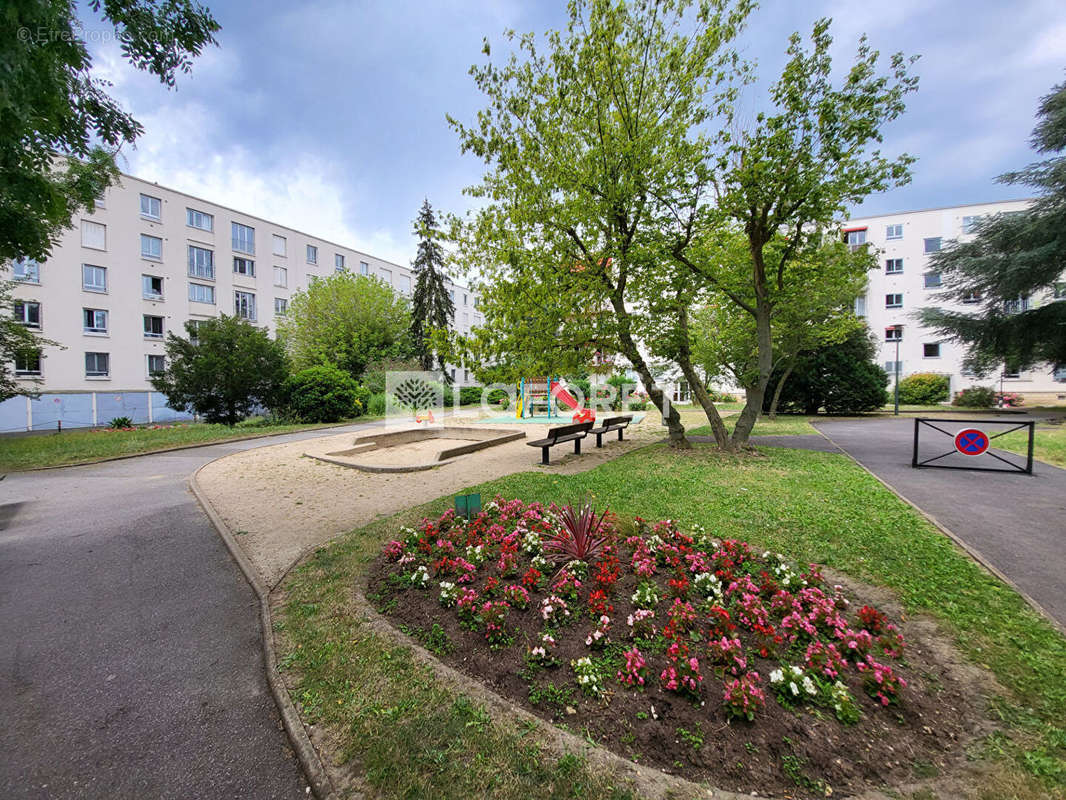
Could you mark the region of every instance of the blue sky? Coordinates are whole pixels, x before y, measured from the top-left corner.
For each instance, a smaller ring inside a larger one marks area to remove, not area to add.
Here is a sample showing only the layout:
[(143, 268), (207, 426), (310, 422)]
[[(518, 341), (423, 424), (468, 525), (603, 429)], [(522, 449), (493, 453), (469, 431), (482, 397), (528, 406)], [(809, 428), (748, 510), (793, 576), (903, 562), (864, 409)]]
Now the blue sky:
[[(439, 209), (460, 213), (470, 206), (461, 189), (478, 181), (483, 166), (474, 156), (462, 156), (444, 115), (471, 120), (482, 102), (467, 69), (481, 58), (482, 37), (491, 39), (495, 59), (504, 56), (503, 29), (540, 32), (564, 24), (565, 0), (460, 0), (320, 2), (240, 2), (217, 0), (207, 3), (221, 24), (220, 46), (205, 53), (171, 93), (125, 65), (113, 44), (95, 44), (97, 70), (114, 84), (111, 91), (147, 128), (142, 140), (119, 158), (126, 172), (407, 264), (415, 252), (410, 226), (424, 195)], [(1066, 12), (1060, 0), (894, 0), (887, 2), (840, 0), (768, 0), (753, 15), (740, 43), (744, 56), (758, 61), (760, 77), (767, 82), (779, 71), (790, 31), (809, 31), (816, 17), (832, 16), (836, 64), (846, 68), (863, 31), (881, 53), (917, 54), (920, 89), (909, 98), (907, 114), (884, 131), (886, 153), (908, 152), (918, 157), (911, 185), (869, 199), (858, 211), (861, 215), (1023, 196), (1024, 190), (995, 184), (993, 176), (1034, 159), (1028, 144), (1038, 98), (1066, 77)]]

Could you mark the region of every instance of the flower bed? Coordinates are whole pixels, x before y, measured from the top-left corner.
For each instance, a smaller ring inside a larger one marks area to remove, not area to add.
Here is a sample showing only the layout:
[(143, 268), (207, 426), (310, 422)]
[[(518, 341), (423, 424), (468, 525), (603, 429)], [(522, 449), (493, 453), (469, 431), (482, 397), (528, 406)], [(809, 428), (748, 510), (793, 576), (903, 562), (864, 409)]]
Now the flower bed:
[(470, 523), (449, 512), (388, 543), (371, 572), (368, 595), (384, 612), (417, 633), (431, 631), (437, 655), (545, 718), (636, 761), (735, 791), (813, 796), (840, 795), (936, 773), (959, 757), (959, 742), (972, 732), (979, 700), (924, 648), (906, 640), (898, 625), (879, 609), (850, 600), (842, 587), (828, 584), (817, 566), (799, 567), (778, 554), (756, 552), (745, 542), (713, 537), (696, 525), (683, 529), (673, 521), (625, 523), (591, 509), (555, 508), (496, 498)]

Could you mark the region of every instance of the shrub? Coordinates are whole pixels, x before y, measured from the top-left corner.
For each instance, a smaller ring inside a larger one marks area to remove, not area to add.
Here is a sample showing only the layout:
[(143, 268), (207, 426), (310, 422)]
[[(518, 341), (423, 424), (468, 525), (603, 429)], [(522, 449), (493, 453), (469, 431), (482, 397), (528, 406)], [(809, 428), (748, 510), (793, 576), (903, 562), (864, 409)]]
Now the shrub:
[(971, 408), (988, 408), (992, 407), (996, 399), (996, 391), (991, 387), (974, 386), (960, 391), (956, 393), (952, 401), (952, 405), (960, 407)]
[(901, 403), (917, 405), (933, 405), (947, 400), (949, 396), (949, 376), (935, 373), (915, 373), (899, 380), (899, 398)]
[(332, 364), (326, 363), (306, 368), (295, 373), (286, 380), (283, 390), (291, 413), (300, 421), (314, 423), (335, 422), (364, 413), (368, 393), (347, 373)]
[(997, 404), (1004, 407), (1019, 407), (1024, 404), (1024, 400), (1023, 396), (1017, 393), (1008, 392), (999, 394), (996, 397)]
[(125, 416), (119, 416), (121, 417), (116, 417), (110, 420), (109, 427), (113, 429), (123, 429), (132, 428), (134, 424), (132, 418)]
[(371, 395), (368, 401), (367, 409), (367, 413), (374, 416), (384, 416), (386, 412), (386, 396), (384, 392), (379, 392)]

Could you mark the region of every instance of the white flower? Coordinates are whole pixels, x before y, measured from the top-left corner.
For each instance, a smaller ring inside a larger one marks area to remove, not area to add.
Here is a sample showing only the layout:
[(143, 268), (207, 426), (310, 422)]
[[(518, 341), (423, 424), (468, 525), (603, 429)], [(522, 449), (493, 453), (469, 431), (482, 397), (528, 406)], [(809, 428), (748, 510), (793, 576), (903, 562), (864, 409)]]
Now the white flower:
[(809, 676), (805, 676), (802, 681), (802, 685), (804, 689), (809, 695), (814, 696), (817, 694), (817, 689), (813, 681)]
[(769, 676), (771, 684), (778, 684), (784, 682), (784, 674), (782, 669), (776, 669), (771, 671)]
[(798, 677), (803, 675), (803, 670), (800, 666), (792, 665), (790, 668), (793, 675)]
[(411, 575), (410, 580), (413, 585), (420, 588), (427, 588), (430, 578), (428, 570), (423, 564)]
[(789, 682), (789, 688), (793, 695), (799, 695), (799, 688), (795, 682)]

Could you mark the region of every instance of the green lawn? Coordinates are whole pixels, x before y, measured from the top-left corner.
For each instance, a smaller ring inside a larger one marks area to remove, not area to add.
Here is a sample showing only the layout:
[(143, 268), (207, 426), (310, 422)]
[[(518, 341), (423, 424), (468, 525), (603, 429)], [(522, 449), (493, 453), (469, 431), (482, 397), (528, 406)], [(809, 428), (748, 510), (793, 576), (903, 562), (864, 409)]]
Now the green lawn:
[[(801, 416), (787, 416), (781, 415), (775, 420), (771, 420), (766, 417), (760, 417), (753, 428), (752, 435), (795, 435), (816, 434), (817, 432), (809, 423), (809, 417)], [(686, 432), (693, 435), (711, 435), (711, 430), (709, 425), (704, 424), (686, 431)], [(735, 425), (736, 415), (726, 418), (726, 428), (731, 431)], [(688, 417), (694, 424), (706, 419), (702, 414), (698, 421), (695, 417)]]
[[(680, 453), (652, 445), (583, 473), (564, 477), (541, 472), (520, 473), (472, 488), (488, 498), (497, 493), (530, 501), (578, 501), (586, 497), (621, 514), (699, 522), (716, 535), (745, 538), (754, 545), (791, 554), (802, 562), (814, 561), (895, 591), (908, 614), (927, 613), (937, 618), (969, 659), (990, 669), (1012, 697), (993, 702), (991, 712), (1005, 729), (970, 750), (971, 758), (987, 761), (989, 772), (981, 780), (981, 799), (1066, 797), (1066, 640), (1009, 588), (985, 572), (913, 510), (845, 456), (765, 447), (758, 456), (724, 456), (705, 445)], [(441, 684), (402, 649), (373, 634), (351, 609), (351, 587), (397, 527), (449, 507), (450, 497), (355, 531), (320, 550), (286, 581), (286, 600), (277, 618), (280, 663), (294, 682), (292, 693), (308, 723), (325, 723), (342, 733), (346, 757), (357, 760), (375, 791), (386, 797), (466, 797), (475, 794), (494, 798), (563, 797), (602, 798), (621, 796), (611, 778), (574, 759), (558, 760), (541, 750), (525, 727), (515, 722), (495, 723), (463, 696)]]
[(304, 430), (324, 426), (318, 425), (239, 425), (234, 427), (218, 424), (188, 423), (179, 427), (155, 429), (141, 428), (132, 431), (110, 430), (64, 432), (11, 437), (0, 439), (0, 473), (52, 466), (69, 465), (122, 456), (144, 453), (175, 447)]
[[(1047, 424), (1037, 424), (1034, 437), (1034, 457), (1038, 460), (1051, 464), (1066, 468), (1066, 422), (1053, 425)], [(993, 445), (1009, 451), (1025, 455), (1028, 447), (1028, 431), (1021, 430), (1006, 434), (994, 440)]]

